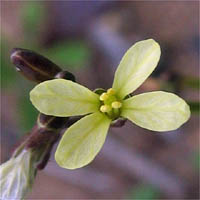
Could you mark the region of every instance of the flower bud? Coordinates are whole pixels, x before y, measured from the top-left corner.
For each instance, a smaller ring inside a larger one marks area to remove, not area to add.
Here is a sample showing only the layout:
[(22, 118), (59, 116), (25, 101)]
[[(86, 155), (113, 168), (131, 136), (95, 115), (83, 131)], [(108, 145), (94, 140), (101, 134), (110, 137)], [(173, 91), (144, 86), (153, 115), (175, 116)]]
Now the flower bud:
[(71, 73), (67, 71), (63, 71), (59, 72), (58, 74), (56, 74), (55, 78), (60, 78), (73, 81), (74, 83), (75, 81), (75, 76)]
[(67, 122), (69, 118), (67, 117), (56, 117), (47, 115), (40, 113), (38, 116), (37, 123), (40, 128), (52, 129), (52, 130), (55, 129), (57, 130), (63, 127), (64, 123), (65, 125), (66, 123)]
[(113, 121), (112, 120), (111, 126), (114, 127), (120, 127), (124, 126), (127, 120), (128, 119), (123, 118), (119, 118), (117, 119)]
[(100, 95), (106, 92), (106, 90), (101, 88), (98, 88), (93, 91), (93, 92), (99, 95)]
[(4, 163), (0, 166), (0, 177), (1, 175), (0, 181), (1, 195), (1, 199), (24, 199), (24, 197), (29, 190), (30, 190), (35, 177), (36, 171), (35, 167), (33, 164), (33, 155), (31, 151), (29, 150), (24, 150), (20, 152), (20, 154), (15, 157), (11, 157), (11, 159)]
[(40, 83), (40, 82), (52, 79), (57, 75), (61, 70), (58, 66), (46, 58), (32, 51), (24, 49), (18, 48), (14, 48), (11, 53), (11, 57), (10, 57), (12, 62), (16, 67), (17, 71), (18, 71), (28, 79), (35, 82)]

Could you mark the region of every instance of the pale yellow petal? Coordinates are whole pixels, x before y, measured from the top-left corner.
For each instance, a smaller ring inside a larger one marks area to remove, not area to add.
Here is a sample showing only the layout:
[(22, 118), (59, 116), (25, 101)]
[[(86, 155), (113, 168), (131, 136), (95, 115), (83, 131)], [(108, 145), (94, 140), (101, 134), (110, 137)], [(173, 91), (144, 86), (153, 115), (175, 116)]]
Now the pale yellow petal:
[(69, 169), (74, 169), (82, 167), (90, 163), (95, 157), (102, 147), (104, 143), (111, 120), (103, 114), (97, 112), (83, 118), (70, 127), (64, 134), (60, 142), (56, 151), (55, 156), (56, 161), (61, 167)]
[(152, 39), (142, 41), (138, 42), (129, 49), (128, 50), (123, 57), (116, 71), (112, 88), (115, 90), (119, 98), (123, 99), (124, 97), (132, 92), (138, 88), (147, 78), (153, 71), (157, 65), (158, 61), (159, 61), (161, 52), (159, 44)]
[(167, 131), (174, 130), (178, 128), (189, 119), (190, 115), (190, 109), (186, 102), (181, 98), (174, 94), (166, 92), (159, 91), (153, 92), (145, 93), (138, 95), (132, 97), (124, 101), (121, 115), (126, 118), (127, 118), (139, 126), (150, 130), (157, 131)]
[(30, 98), (33, 105), (42, 113), (47, 115), (60, 116), (66, 116), (64, 117), (71, 116), (82, 115), (94, 112), (98, 110), (100, 105), (99, 100), (99, 96), (93, 92), (86, 88), (78, 84), (68, 80), (60, 79), (53, 80), (47, 81), (41, 83), (34, 88), (30, 93)]

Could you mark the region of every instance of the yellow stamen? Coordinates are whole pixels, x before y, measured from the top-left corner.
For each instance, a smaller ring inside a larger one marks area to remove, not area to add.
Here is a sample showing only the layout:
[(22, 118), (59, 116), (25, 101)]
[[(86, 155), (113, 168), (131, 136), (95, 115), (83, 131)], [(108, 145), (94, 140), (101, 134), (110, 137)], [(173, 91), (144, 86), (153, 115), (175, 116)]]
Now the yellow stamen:
[(107, 112), (111, 111), (111, 107), (108, 105), (103, 105), (100, 107), (100, 111), (104, 113)]
[(111, 106), (113, 107), (111, 108), (121, 108), (122, 104), (122, 103), (118, 101), (114, 101)]
[(107, 94), (110, 95), (114, 95), (115, 93), (115, 91), (111, 88), (107, 90)]
[(108, 100), (108, 96), (109, 97), (107, 93), (103, 93), (101, 94), (99, 99), (102, 101), (106, 100), (107, 98)]

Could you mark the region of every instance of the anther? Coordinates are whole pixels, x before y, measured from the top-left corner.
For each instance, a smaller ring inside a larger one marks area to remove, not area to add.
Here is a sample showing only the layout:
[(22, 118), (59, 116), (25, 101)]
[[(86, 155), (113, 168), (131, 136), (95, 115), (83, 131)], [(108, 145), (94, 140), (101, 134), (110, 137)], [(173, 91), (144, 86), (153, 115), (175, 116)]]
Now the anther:
[(111, 111), (111, 107), (108, 105), (103, 105), (100, 107), (100, 111), (104, 113), (107, 112)]
[(111, 104), (112, 108), (121, 108), (122, 104), (122, 103), (118, 101), (115, 101)]
[(115, 91), (111, 88), (107, 90), (107, 94), (110, 95), (114, 95), (115, 93)]
[(109, 98), (107, 97), (109, 97), (107, 93), (102, 93), (100, 96), (100, 100), (103, 101), (107, 99)]

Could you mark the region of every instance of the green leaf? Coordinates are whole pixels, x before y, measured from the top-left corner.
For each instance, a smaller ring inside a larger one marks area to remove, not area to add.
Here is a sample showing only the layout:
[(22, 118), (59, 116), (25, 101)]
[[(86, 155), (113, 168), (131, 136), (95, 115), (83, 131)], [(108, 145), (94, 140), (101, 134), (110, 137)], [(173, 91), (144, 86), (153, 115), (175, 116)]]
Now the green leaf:
[(157, 131), (167, 131), (174, 130), (178, 128), (189, 119), (190, 115), (190, 108), (183, 99), (174, 94), (160, 91), (145, 93), (138, 95), (132, 97), (124, 101), (121, 115), (126, 118), (127, 118), (139, 126), (150, 130)]
[(70, 127), (64, 134), (60, 142), (56, 151), (55, 156), (56, 161), (61, 167), (69, 169), (74, 169), (82, 167), (90, 163), (95, 157), (102, 147), (104, 143), (111, 120), (109, 119), (103, 114), (97, 112), (83, 118)]
[(9, 160), (1, 165), (0, 166), (0, 171), (1, 177), (0, 182), (1, 194), (1, 198), (4, 199), (23, 199), (26, 194), (31, 188), (35, 175), (35, 166), (32, 165), (33, 157), (31, 152), (29, 151), (23, 150), (17, 157), (13, 157)]
[(138, 88), (148, 77), (153, 71), (157, 65), (161, 53), (159, 44), (152, 39), (142, 41), (138, 42), (134, 45), (126, 52), (121, 61), (115, 73), (115, 76), (112, 88), (115, 90), (119, 98), (123, 99), (124, 97), (132, 92)]
[(34, 88), (30, 93), (30, 98), (33, 105), (41, 112), (47, 115), (59, 116), (63, 117), (72, 116), (83, 115), (94, 112), (99, 110), (100, 103), (98, 95), (86, 88), (78, 84), (68, 80), (60, 79), (56, 79), (54, 80), (46, 81), (41, 83)]

